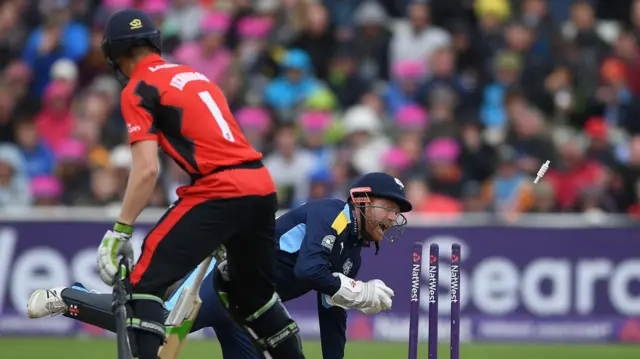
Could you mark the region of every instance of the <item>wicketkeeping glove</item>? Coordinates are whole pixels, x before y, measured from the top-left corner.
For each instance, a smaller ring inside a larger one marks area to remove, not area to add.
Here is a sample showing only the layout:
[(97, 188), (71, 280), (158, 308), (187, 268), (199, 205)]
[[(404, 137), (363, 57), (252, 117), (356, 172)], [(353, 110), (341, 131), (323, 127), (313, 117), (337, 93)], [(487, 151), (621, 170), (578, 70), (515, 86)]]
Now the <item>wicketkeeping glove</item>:
[(381, 310), (390, 309), (392, 305), (393, 290), (385, 285), (385, 283), (377, 279), (366, 282), (357, 281), (345, 276), (340, 273), (333, 273), (334, 276), (339, 278), (341, 282), (341, 288), (331, 297), (325, 296), (326, 301), (331, 305), (341, 307), (345, 309), (357, 309), (368, 315), (377, 313)]
[[(134, 255), (132, 245), (130, 241), (133, 230), (132, 226), (117, 222), (113, 229), (106, 232), (99, 247), (97, 255), (97, 261), (100, 277), (105, 284), (109, 285), (113, 285), (115, 276), (118, 271), (120, 260), (125, 259), (127, 263), (133, 263), (133, 257)], [(129, 272), (132, 269), (128, 268)]]

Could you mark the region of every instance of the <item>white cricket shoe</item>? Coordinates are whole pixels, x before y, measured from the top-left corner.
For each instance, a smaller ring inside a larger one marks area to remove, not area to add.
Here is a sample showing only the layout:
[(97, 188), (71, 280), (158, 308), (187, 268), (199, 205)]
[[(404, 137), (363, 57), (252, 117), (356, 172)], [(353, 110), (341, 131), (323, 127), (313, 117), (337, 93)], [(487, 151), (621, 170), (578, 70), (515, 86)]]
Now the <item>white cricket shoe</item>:
[(53, 316), (61, 314), (68, 310), (67, 306), (61, 297), (61, 291), (67, 287), (58, 287), (47, 290), (45, 289), (40, 289), (33, 292), (28, 301), (27, 310), (29, 318), (41, 318), (48, 315)]

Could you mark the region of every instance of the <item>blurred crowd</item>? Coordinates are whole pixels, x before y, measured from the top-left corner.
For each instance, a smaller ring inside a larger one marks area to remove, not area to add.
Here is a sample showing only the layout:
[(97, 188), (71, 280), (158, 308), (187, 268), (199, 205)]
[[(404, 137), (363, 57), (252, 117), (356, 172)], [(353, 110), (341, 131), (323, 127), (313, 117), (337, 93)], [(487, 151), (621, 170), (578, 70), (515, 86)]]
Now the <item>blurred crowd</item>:
[[(108, 15), (122, 8), (137, 7), (149, 13), (163, 32), (164, 58), (193, 66), (221, 86), (236, 117), (251, 143), (260, 151), (277, 184), (282, 209), (316, 198), (331, 196), (344, 198), (354, 177), (370, 171), (386, 171), (401, 179), (417, 213), (497, 212), (618, 212), (640, 217), (640, 1), (631, 0), (199, 0), (5, 0), (0, 3), (0, 207), (63, 205), (108, 206), (121, 201), (132, 159), (119, 106), (120, 86), (108, 72), (100, 50), (101, 32)], [(188, 178), (173, 162), (162, 156), (161, 175), (151, 205), (166, 206), (176, 199), (175, 188), (188, 183)], [(539, 185), (532, 182), (540, 166), (549, 159), (551, 168)]]

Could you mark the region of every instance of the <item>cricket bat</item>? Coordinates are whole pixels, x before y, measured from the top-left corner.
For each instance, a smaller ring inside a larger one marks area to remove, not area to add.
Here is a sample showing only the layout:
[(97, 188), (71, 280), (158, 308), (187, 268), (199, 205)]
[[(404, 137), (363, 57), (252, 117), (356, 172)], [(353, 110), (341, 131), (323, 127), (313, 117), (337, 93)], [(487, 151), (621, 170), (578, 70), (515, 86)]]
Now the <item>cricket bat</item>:
[(163, 359), (177, 359), (182, 347), (186, 341), (186, 338), (193, 324), (202, 303), (199, 292), (203, 279), (212, 260), (212, 256), (209, 256), (206, 260), (202, 262), (200, 269), (198, 271), (191, 288), (184, 287), (181, 292), (174, 308), (165, 322), (165, 328), (167, 339), (166, 343), (161, 347), (158, 354), (158, 358)]
[(119, 268), (119, 272), (116, 276), (113, 288), (113, 296), (112, 307), (115, 317), (117, 340), (117, 359), (133, 359), (127, 328), (127, 316), (125, 304), (127, 300), (128, 296), (122, 280), (128, 276), (127, 269), (132, 266), (123, 260), (120, 264)]

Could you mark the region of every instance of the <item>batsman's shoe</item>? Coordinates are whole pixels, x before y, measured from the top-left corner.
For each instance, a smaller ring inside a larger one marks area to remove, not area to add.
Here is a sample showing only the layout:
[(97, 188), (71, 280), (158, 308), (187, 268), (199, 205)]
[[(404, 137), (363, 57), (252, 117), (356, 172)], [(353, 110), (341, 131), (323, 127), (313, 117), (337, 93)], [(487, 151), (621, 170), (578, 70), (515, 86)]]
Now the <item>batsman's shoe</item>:
[(53, 316), (61, 314), (68, 310), (67, 306), (61, 296), (61, 292), (66, 287), (58, 287), (50, 289), (40, 289), (33, 292), (29, 299), (27, 307), (27, 312), (29, 317), (34, 319), (46, 316)]

